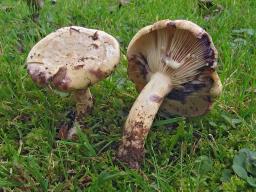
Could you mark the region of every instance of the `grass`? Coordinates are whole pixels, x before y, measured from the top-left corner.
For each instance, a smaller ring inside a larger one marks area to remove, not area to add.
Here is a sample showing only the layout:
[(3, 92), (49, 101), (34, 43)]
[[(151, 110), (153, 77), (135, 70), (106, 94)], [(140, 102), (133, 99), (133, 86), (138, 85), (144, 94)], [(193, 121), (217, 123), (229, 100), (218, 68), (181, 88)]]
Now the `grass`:
[[(232, 170), (232, 161), (238, 150), (245, 147), (256, 151), (256, 66), (255, 62), (256, 58), (256, 0), (215, 0), (215, 4), (222, 5), (220, 11), (208, 10), (203, 10), (199, 8), (196, 0), (160, 0), (148, 0), (132, 1), (128, 5), (119, 7), (116, 0), (60, 0), (53, 6), (47, 1), (40, 13), (39, 21), (34, 22), (31, 17), (31, 9), (21, 0), (2, 0), (0, 4), (0, 111), (0, 187), (7, 191), (192, 191), (255, 191), (248, 184), (237, 176)], [(219, 66), (218, 71), (224, 86), (223, 94), (216, 102), (212, 111), (204, 117), (189, 119), (178, 118), (174, 119), (158, 116), (155, 121), (146, 143), (146, 159), (140, 171), (134, 171), (126, 168), (120, 169), (112, 160), (115, 154), (125, 119), (137, 95), (133, 84), (127, 80), (127, 61), (125, 56), (127, 45), (135, 33), (144, 26), (164, 18), (175, 19), (189, 19), (204, 27), (211, 35), (219, 53)], [(112, 76), (94, 86), (92, 92), (95, 98), (95, 103), (93, 112), (85, 121), (87, 128), (84, 132), (80, 133), (78, 141), (61, 141), (55, 139), (56, 129), (60, 121), (65, 120), (65, 113), (74, 106), (69, 97), (61, 97), (51, 91), (35, 86), (27, 74), (24, 64), (28, 52), (36, 42), (49, 33), (61, 27), (69, 25), (77, 25), (104, 30), (116, 37), (120, 41), (122, 52), (122, 58), (119, 66)], [(204, 17), (208, 15), (209, 21)]]

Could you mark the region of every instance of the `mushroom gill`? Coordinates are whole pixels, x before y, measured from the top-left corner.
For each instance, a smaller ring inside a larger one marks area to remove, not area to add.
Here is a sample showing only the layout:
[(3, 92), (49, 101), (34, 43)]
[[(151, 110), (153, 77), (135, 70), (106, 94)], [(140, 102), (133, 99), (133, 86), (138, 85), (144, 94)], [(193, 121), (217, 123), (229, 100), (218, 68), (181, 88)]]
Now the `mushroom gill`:
[[(195, 101), (188, 96), (195, 92), (199, 92), (203, 94), (210, 91), (214, 80), (211, 74), (215, 72), (215, 68), (217, 63), (217, 52), (208, 33), (204, 31), (201, 27), (189, 21), (183, 20), (169, 21), (171, 20), (162, 20), (152, 25), (144, 27), (134, 36), (129, 45), (127, 53), (128, 61), (128, 74), (130, 79), (136, 84), (136, 88), (141, 91), (130, 111), (124, 126), (123, 137), (118, 151), (117, 158), (126, 163), (129, 167), (137, 169), (139, 168), (144, 156), (144, 143), (154, 119), (162, 103), (169, 94), (174, 90), (176, 92), (171, 99), (179, 100), (179, 96), (184, 97), (184, 101), (190, 98), (188, 101)], [(207, 94), (205, 97), (199, 97), (200, 104), (206, 109), (208, 109), (208, 101), (202, 102), (200, 101), (208, 98)], [(194, 111), (194, 107), (189, 111), (186, 109), (182, 110), (180, 114), (185, 114), (189, 117), (189, 113)], [(197, 115), (201, 114), (202, 109)], [(186, 105), (184, 108), (192, 105)], [(177, 102), (176, 106), (181, 103)]]

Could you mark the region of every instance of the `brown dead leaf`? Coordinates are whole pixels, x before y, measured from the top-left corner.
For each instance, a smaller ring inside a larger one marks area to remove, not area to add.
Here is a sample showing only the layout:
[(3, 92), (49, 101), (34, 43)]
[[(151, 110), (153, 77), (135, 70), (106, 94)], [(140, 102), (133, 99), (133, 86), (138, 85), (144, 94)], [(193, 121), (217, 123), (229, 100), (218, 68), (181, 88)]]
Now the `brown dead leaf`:
[(66, 123), (61, 123), (60, 126), (57, 127), (57, 130), (59, 130), (57, 137), (59, 139), (64, 140), (62, 139), (67, 139), (68, 137), (69, 129), (69, 125)]
[(12, 120), (15, 121), (22, 121), (20, 122), (25, 123), (31, 120), (31, 116), (30, 116), (27, 114), (21, 114), (17, 116)]
[(36, 187), (34, 186), (36, 186), (38, 185), (34, 182), (33, 177), (32, 179), (24, 169), (25, 168), (17, 165), (15, 167), (14, 165), (15, 173), (16, 171), (17, 175), (13, 176), (13, 179), (18, 182), (23, 183), (23, 185), (22, 186), (18, 186), (17, 188), (22, 190), (23, 191), (30, 191)]
[(80, 188), (85, 188), (89, 186), (92, 181), (92, 178), (89, 176), (84, 176), (79, 180), (79, 184)]

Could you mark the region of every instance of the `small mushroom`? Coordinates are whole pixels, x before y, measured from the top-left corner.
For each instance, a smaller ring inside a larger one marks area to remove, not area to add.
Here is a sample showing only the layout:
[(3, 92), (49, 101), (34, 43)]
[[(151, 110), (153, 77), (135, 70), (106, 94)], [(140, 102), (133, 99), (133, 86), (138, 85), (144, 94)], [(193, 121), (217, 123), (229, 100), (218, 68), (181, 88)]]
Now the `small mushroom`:
[[(49, 86), (63, 92), (72, 92), (76, 103), (76, 119), (77, 121), (90, 112), (93, 104), (92, 96), (88, 87), (94, 84), (110, 75), (120, 60), (120, 53), (119, 44), (115, 38), (108, 34), (102, 31), (75, 26), (61, 28), (48, 35), (37, 43), (32, 49), (29, 54), (26, 61), (28, 73), (37, 84), (41, 86)], [(75, 133), (74, 127), (70, 132), (69, 138)]]
[(125, 162), (129, 167), (138, 169), (144, 157), (144, 143), (156, 114), (160, 107), (169, 114), (174, 114), (188, 117), (202, 115), (209, 111), (211, 105), (215, 98), (220, 95), (222, 88), (221, 82), (215, 70), (217, 63), (217, 52), (210, 36), (207, 32), (197, 25), (189, 21), (183, 20), (162, 20), (152, 25), (144, 27), (134, 36), (129, 45), (127, 53), (128, 63), (128, 74), (130, 79), (135, 83), (136, 87), (140, 94), (133, 105), (124, 126), (123, 137), (117, 153), (117, 158), (121, 161)]

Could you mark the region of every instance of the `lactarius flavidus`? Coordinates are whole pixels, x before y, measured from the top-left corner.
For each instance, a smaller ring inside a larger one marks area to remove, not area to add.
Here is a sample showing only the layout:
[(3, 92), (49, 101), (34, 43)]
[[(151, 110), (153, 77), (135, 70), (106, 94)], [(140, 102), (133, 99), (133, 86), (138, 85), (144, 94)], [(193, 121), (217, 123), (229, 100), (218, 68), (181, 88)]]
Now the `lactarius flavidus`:
[[(37, 43), (32, 49), (29, 54), (26, 61), (28, 73), (37, 84), (41, 86), (49, 86), (63, 92), (72, 92), (76, 103), (76, 120), (78, 121), (82, 117), (89, 113), (93, 105), (92, 96), (88, 87), (107, 77), (112, 72), (119, 62), (120, 58), (120, 51), (119, 44), (115, 38), (108, 34), (102, 31), (75, 26), (61, 28), (48, 35)], [(74, 128), (72, 128), (68, 137), (70, 138), (75, 132)]]
[(217, 63), (217, 52), (210, 36), (207, 32), (197, 25), (189, 21), (183, 20), (162, 20), (152, 25), (144, 27), (134, 36), (129, 45), (127, 53), (128, 63), (128, 73), (129, 77), (135, 84), (137, 89), (140, 93), (129, 113), (128, 117), (124, 126), (123, 137), (118, 151), (117, 158), (121, 161), (125, 162), (129, 167), (138, 169), (144, 157), (144, 143), (156, 114), (160, 107), (168, 113), (189, 117), (202, 115), (209, 111), (212, 103), (216, 97), (220, 95), (222, 88), (221, 82), (215, 70)]

